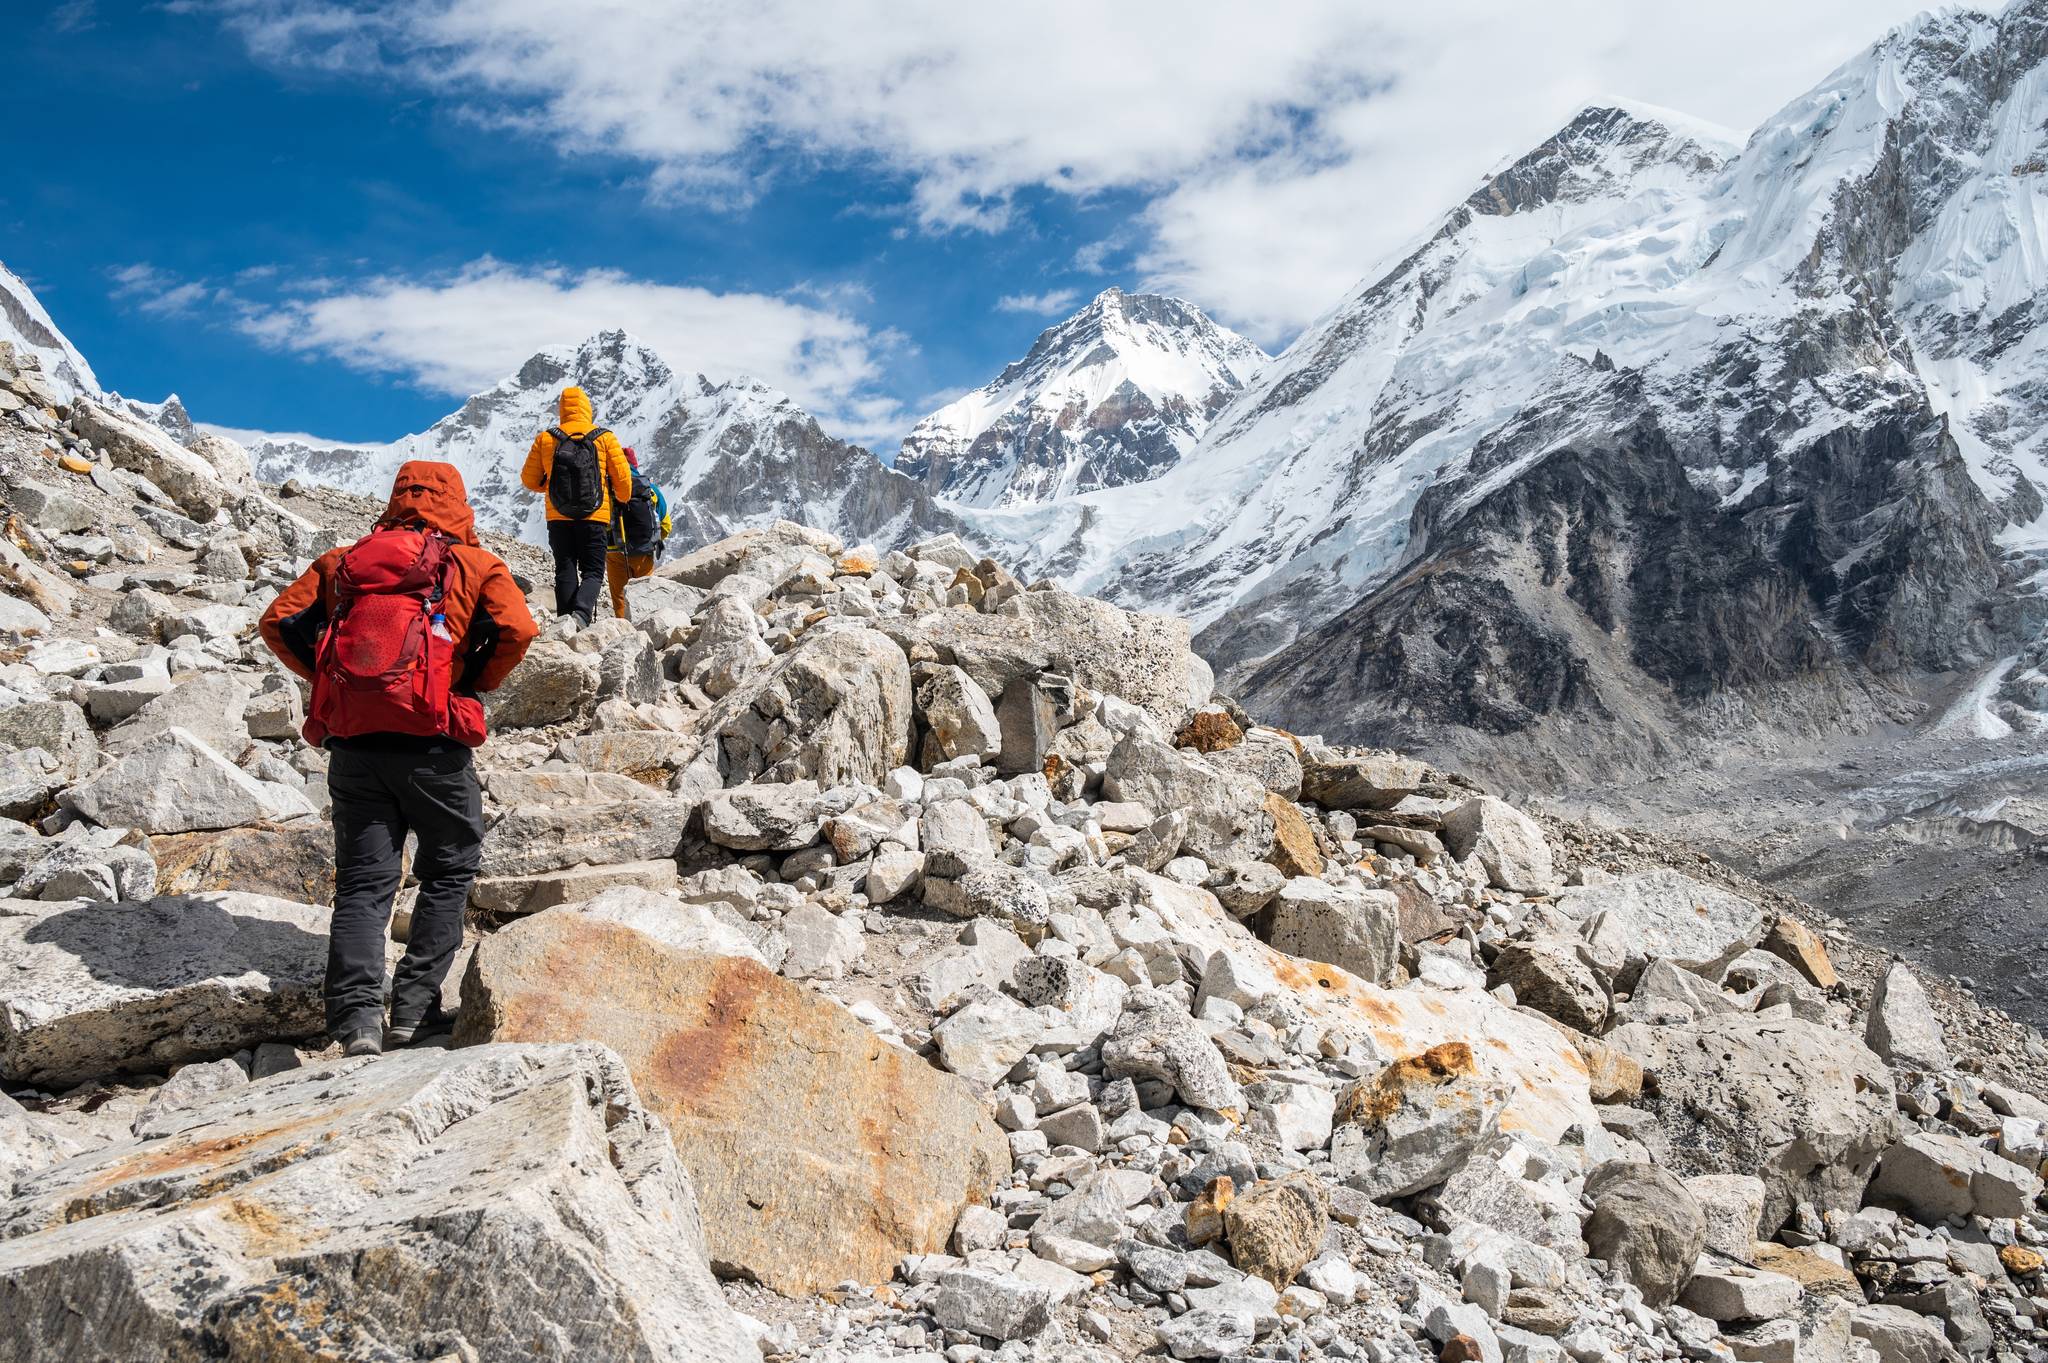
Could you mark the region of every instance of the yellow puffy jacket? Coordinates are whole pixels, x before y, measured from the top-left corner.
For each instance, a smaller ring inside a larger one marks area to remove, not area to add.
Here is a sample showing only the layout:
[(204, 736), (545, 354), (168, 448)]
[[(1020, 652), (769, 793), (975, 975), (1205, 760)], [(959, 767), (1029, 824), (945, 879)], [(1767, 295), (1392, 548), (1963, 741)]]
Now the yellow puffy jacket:
[[(610, 524), (613, 498), (625, 499), (631, 495), (632, 475), (620, 440), (609, 431), (596, 441), (606, 494), (601, 505), (581, 520)], [(551, 477), (556, 441), (547, 431), (540, 432), (531, 445), (520, 477), (525, 488), (543, 494)], [(568, 434), (577, 437), (595, 428), (592, 406), (585, 391), (577, 387), (564, 388), (558, 402), (558, 427)], [(545, 508), (547, 521), (573, 520), (557, 511), (550, 497)]]

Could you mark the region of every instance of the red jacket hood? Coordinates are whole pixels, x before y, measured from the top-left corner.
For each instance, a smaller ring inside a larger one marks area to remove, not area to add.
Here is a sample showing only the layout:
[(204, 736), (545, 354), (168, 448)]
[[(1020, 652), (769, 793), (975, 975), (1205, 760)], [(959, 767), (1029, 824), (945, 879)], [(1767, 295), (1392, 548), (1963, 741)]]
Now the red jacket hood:
[(467, 500), (466, 489), (459, 471), (451, 464), (437, 461), (415, 460), (402, 464), (395, 477), (389, 501), (379, 525), (398, 526), (422, 523), (464, 544), (480, 546), (474, 527), (474, 512)]

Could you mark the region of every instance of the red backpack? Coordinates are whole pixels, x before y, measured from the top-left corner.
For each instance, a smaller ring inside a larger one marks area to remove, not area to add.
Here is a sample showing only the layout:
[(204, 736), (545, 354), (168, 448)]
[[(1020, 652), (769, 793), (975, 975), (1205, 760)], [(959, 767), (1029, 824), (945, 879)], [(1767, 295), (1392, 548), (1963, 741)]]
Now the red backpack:
[(317, 746), (329, 737), (347, 738), (376, 733), (453, 737), (473, 747), (483, 739), (481, 707), (469, 696), (451, 697), (457, 648), (440, 611), (452, 562), (452, 539), (436, 530), (382, 527), (374, 529), (343, 555), (334, 572), (334, 608), (318, 649), (306, 738)]

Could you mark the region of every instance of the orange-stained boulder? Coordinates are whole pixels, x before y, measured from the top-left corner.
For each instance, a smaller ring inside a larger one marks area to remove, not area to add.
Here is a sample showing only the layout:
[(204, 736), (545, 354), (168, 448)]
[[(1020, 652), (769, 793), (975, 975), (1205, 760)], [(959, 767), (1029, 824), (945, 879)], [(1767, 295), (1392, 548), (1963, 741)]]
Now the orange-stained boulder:
[(881, 1039), (841, 1006), (744, 958), (682, 951), (625, 926), (554, 908), (484, 939), (467, 968), (456, 1042), (591, 1040), (610, 1046), (624, 1059), (643, 1099), (665, 1122), (697, 1190), (710, 1258), (721, 1273), (744, 1275), (788, 1295), (820, 1291), (847, 1280), (886, 1281), (906, 1254), (942, 1252), (961, 1208), (984, 1199), (1011, 1168), (1006, 1139), (968, 1083)]

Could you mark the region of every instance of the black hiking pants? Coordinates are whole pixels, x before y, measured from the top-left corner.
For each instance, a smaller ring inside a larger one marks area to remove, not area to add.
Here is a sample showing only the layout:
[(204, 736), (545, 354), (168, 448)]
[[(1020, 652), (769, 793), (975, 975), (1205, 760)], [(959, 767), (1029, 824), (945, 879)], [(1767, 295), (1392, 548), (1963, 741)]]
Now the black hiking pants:
[(408, 831), (418, 838), (413, 870), (419, 887), (406, 950), (393, 975), (390, 1013), (395, 1024), (417, 1024), (435, 1005), (462, 935), (464, 910), (480, 861), (483, 832), (480, 791), (468, 748), (443, 746), (437, 751), (390, 751), (359, 747), (331, 748), (328, 777), (335, 837), (336, 887), (325, 988), (326, 1021), (330, 1034), (383, 1024), (385, 946)]
[(590, 623), (599, 597), (605, 589), (608, 525), (601, 521), (549, 521), (547, 531), (555, 569), (554, 589), (557, 617), (575, 614), (584, 625)]

